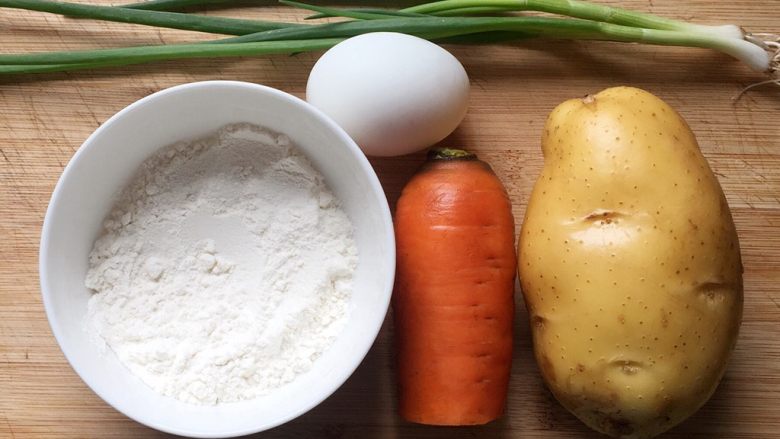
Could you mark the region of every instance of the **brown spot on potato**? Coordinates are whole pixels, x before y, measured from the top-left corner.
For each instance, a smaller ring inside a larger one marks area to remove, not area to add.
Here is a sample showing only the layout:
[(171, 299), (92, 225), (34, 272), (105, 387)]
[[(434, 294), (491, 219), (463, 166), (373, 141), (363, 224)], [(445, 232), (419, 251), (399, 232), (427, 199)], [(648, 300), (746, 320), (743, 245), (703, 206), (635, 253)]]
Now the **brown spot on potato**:
[(534, 329), (540, 330), (544, 328), (546, 322), (545, 318), (538, 315), (535, 315), (530, 319)]
[(643, 368), (643, 364), (641, 362), (630, 360), (617, 360), (612, 362), (613, 365), (619, 368), (620, 372), (626, 375), (635, 375)]
[(695, 291), (711, 305), (716, 305), (724, 301), (727, 295), (731, 295), (736, 288), (735, 285), (723, 282), (704, 282), (695, 287)]
[(599, 417), (602, 419), (601, 425), (601, 429), (611, 436), (618, 437), (630, 435), (634, 432), (634, 428), (632, 424), (629, 420), (619, 417), (618, 414), (609, 414), (601, 412), (597, 412)]
[(617, 220), (626, 216), (626, 215), (617, 211), (601, 209), (597, 209), (585, 216), (582, 221), (588, 223), (597, 223), (601, 225), (610, 224), (619, 221)]
[(585, 370), (585, 366), (582, 364), (578, 363), (577, 366), (577, 371), (580, 372), (584, 372)]
[(619, 314), (617, 318), (619, 323), (621, 324), (625, 324), (625, 315), (621, 314)]

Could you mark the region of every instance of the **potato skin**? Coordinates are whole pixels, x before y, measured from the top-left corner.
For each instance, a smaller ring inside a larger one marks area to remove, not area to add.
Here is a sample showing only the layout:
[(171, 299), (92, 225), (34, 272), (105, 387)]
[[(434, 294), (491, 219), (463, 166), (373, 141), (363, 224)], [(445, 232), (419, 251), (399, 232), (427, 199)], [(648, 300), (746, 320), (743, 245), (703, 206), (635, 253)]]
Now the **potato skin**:
[(519, 240), (519, 276), (531, 323), (535, 355), (545, 381), (560, 403), (592, 428), (617, 438), (648, 438), (660, 434), (689, 417), (710, 398), (722, 376), (738, 335), (743, 303), (742, 268), (737, 235), (725, 197), (686, 122), (667, 104), (644, 90), (618, 86), (586, 98), (570, 100), (557, 107), (548, 118), (543, 135), (544, 168), (532, 192)]

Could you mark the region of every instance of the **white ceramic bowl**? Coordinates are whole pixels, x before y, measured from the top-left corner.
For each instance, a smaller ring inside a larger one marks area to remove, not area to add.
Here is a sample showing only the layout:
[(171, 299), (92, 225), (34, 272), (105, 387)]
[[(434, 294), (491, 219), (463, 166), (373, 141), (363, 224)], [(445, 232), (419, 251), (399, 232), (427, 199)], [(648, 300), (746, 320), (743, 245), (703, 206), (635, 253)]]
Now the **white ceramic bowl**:
[[(105, 401), (132, 419), (162, 431), (194, 437), (227, 437), (248, 434), (272, 428), (305, 413), (333, 393), (360, 364), (376, 337), (389, 305), (395, 266), (395, 252), (392, 220), (385, 195), (375, 174), (362, 152), (343, 130), (311, 105), (289, 94), (257, 84), (226, 81), (210, 81), (182, 85), (164, 90), (137, 101), (110, 118), (87, 139), (68, 164), (55, 188), (44, 222), (40, 250), (40, 277), (43, 300), (52, 330), (65, 356), (86, 384)], [(84, 285), (89, 253), (118, 192), (127, 184), (141, 163), (159, 148), (180, 140), (195, 139), (233, 122), (250, 122), (287, 134), (309, 158), (341, 201), (354, 226), (359, 256), (348, 323), (331, 348), (316, 362), (311, 371), (267, 396), (248, 401), (211, 406), (190, 405), (156, 393), (128, 371), (112, 353), (101, 354), (83, 328), (90, 292)]]

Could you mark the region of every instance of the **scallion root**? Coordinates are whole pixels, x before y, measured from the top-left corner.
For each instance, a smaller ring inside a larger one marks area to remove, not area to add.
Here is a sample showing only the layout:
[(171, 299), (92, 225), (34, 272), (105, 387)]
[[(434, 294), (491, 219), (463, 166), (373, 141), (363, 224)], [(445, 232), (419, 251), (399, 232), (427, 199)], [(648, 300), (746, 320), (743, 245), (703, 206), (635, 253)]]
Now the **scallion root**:
[(759, 87), (772, 84), (780, 87), (780, 35), (767, 33), (750, 33), (745, 35), (745, 40), (765, 49), (771, 55), (768, 72), (772, 79), (756, 82), (745, 87), (732, 99), (737, 102), (747, 91)]

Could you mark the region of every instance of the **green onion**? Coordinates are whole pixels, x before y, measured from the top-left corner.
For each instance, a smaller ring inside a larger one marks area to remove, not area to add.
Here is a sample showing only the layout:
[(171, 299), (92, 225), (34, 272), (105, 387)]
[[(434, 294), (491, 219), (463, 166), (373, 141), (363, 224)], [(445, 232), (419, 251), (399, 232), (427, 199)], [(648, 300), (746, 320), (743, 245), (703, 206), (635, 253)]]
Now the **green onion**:
[[(42, 71), (55, 71), (53, 66), (58, 65), (63, 68), (57, 71), (69, 70), (70, 66), (77, 68), (87, 64), (98, 65), (102, 67), (136, 64), (160, 60), (167, 60), (188, 58), (238, 57), (277, 54), (287, 54), (326, 49), (343, 40), (331, 38), (294, 41), (281, 41), (214, 45), (192, 44), (178, 44), (151, 46), (143, 46), (113, 49), (53, 52), (18, 55), (0, 55), (0, 73), (4, 73), (3, 67), (14, 73), (29, 73)], [(30, 65), (30, 70), (24, 70), (20, 65)]]
[[(421, 14), (406, 12), (396, 10), (369, 8), (347, 9), (339, 8), (337, 14), (323, 12), (306, 17), (307, 20), (311, 20), (332, 17), (347, 16), (342, 12), (367, 13), (377, 15), (381, 15), (386, 18), (393, 17), (403, 17), (416, 18), (430, 16), (427, 14)], [(304, 7), (302, 8), (313, 10), (310, 6), (302, 3), (294, 2), (285, 2), (288, 4), (294, 4), (298, 7)], [(330, 10), (334, 10), (334, 8), (327, 8)]]
[(433, 40), (438, 43), (447, 44), (477, 45), (482, 44), (491, 44), (502, 43), (526, 39), (535, 38), (536, 34), (519, 32), (496, 31), (491, 32), (485, 32), (447, 37)]
[[(245, 56), (249, 54), (284, 53), (284, 46), (291, 49), (285, 53), (299, 52), (298, 47), (306, 40), (322, 41), (326, 38), (343, 38), (370, 32), (385, 31), (397, 31), (434, 39), (497, 31), (521, 32), (525, 37), (529, 34), (550, 38), (598, 40), (709, 48), (727, 53), (743, 61), (755, 70), (762, 71), (769, 69), (770, 57), (764, 49), (750, 42), (708, 34), (701, 34), (637, 28), (577, 19), (564, 19), (541, 17), (431, 17), (416, 19), (385, 19), (334, 23), (304, 28), (280, 29), (223, 40), (221, 44), (195, 44), (152, 46), (72, 52), (56, 52), (21, 55), (0, 55), (0, 64), (54, 64), (102, 61), (112, 58), (129, 58), (147, 61), (191, 57)], [(279, 43), (271, 46), (256, 45), (271, 42)], [(263, 52), (269, 47), (276, 47), (275, 51)], [(253, 38), (250, 42), (235, 42), (239, 40)], [(243, 44), (249, 45), (245, 50)]]
[(471, 7), (467, 7), (444, 10), (429, 15), (444, 16), (456, 16), (475, 15), (500, 14), (514, 11), (517, 9), (504, 7), (480, 6), (475, 6)]
[[(421, 13), (407, 12), (403, 10), (397, 10), (366, 8), (344, 9), (338, 9), (343, 12), (370, 13), (391, 16), (404, 16), (409, 17), (432, 16), (465, 16), (472, 15), (502, 13), (516, 11), (516, 8), (502, 7), (494, 7), (490, 6), (480, 7), (468, 7), (453, 9), (449, 9), (425, 14)], [(335, 14), (323, 12), (307, 17), (308, 20), (338, 16), (348, 16), (345, 14)]]
[(742, 38), (743, 34), (740, 28), (732, 25), (720, 26), (707, 26), (694, 24), (663, 18), (649, 14), (574, 0), (444, 0), (439, 2), (428, 3), (407, 8), (401, 11), (428, 14), (439, 14), (458, 9), (478, 7), (494, 7), (517, 11), (537, 11), (614, 24), (651, 29), (712, 33), (725, 37)]
[[(133, 62), (118, 62), (115, 58), (108, 61), (81, 63), (51, 64), (14, 64), (6, 65), (0, 64), (0, 74), (38, 73), (61, 72), (110, 67), (138, 64), (147, 61)], [(438, 40), (443, 43), (468, 44), (488, 44), (520, 39), (526, 37), (531, 37), (531, 35), (525, 36), (523, 34), (515, 32), (488, 32), (482, 33), (451, 37)], [(297, 51), (304, 52), (304, 48)]]
[(230, 38), (222, 41), (234, 42), (334, 37), (348, 37), (370, 32), (390, 31), (406, 33), (432, 39), (488, 32), (521, 32), (525, 38), (530, 34), (540, 37), (627, 42), (636, 42), (648, 44), (708, 48), (726, 53), (744, 62), (755, 71), (769, 71), (771, 58), (765, 49), (746, 40), (720, 36), (715, 34), (646, 29), (575, 19), (563, 19), (543, 17), (429, 17), (411, 19), (401, 18), (333, 23), (305, 28), (288, 28)]
[(5, 74), (21, 74), (40, 73), (63, 72), (92, 69), (103, 68), (132, 64), (133, 63), (123, 64), (119, 64), (112, 61), (110, 62), (79, 63), (57, 64), (47, 64), (31, 65), (27, 64), (17, 65), (0, 65), (0, 75)]
[[(548, 25), (566, 27), (567, 19), (532, 17), (478, 18), (468, 17), (446, 18), (440, 17), (426, 17), (417, 19), (391, 18), (351, 21), (308, 26), (301, 28), (290, 28), (273, 30), (218, 40), (213, 43), (235, 43), (265, 41), (276, 41), (290, 39), (302, 39), (336, 37), (345, 38), (373, 32), (400, 32), (428, 39), (438, 39), (479, 33), (501, 31), (520, 32), (525, 36), (530, 33), (534, 34)], [(582, 20), (577, 22), (589, 23)]]
[[(179, 11), (196, 7), (213, 6), (211, 5), (224, 6), (229, 6), (256, 3), (249, 0), (162, 0), (149, 0), (137, 3), (127, 4), (119, 7), (126, 8), (143, 10), (166, 11)], [(273, 1), (262, 2), (268, 4), (273, 3)]]
[(114, 7), (58, 2), (47, 0), (0, 0), (0, 7), (12, 8), (54, 13), (73, 17), (86, 18), (154, 26), (229, 35), (241, 35), (274, 29), (299, 26), (299, 24), (205, 16), (171, 12), (145, 11)]
[[(317, 12), (320, 14), (327, 14), (325, 16), (351, 18), (361, 20), (366, 20), (388, 18), (388, 13), (381, 11), (372, 11), (349, 9), (339, 9), (307, 4), (295, 1), (285, 0), (279, 0), (280, 5), (281, 4), (287, 5), (302, 9), (305, 9)], [(425, 17), (425, 15), (408, 13), (409, 16), (416, 17)]]
[[(353, 19), (343, 22), (312, 25), (243, 20), (176, 13), (63, 3), (46, 0), (0, 0), (0, 6), (37, 10), (77, 16), (235, 35), (239, 36), (195, 44), (183, 44), (66, 52), (0, 55), (0, 73), (29, 73), (115, 66), (170, 59), (209, 57), (251, 56), (278, 53), (294, 53), (328, 48), (345, 38), (366, 33), (384, 31), (405, 33), (440, 42), (481, 43), (533, 37), (597, 40), (663, 45), (709, 48), (731, 55), (758, 71), (771, 72), (777, 69), (780, 57), (771, 57), (770, 52), (780, 51), (777, 44), (755, 35), (745, 34), (735, 26), (702, 26), (631, 11), (571, 0), (447, 0), (415, 6), (398, 11), (375, 9), (343, 9), (289, 2), (285, 3), (324, 15)], [(451, 14), (498, 13), (527, 10), (558, 14), (575, 18), (560, 18), (529, 16), (452, 17)], [(171, 6), (174, 1), (191, 6), (214, 4), (214, 0), (153, 0), (153, 7)], [(229, 0), (219, 0), (219, 4), (229, 4)]]

